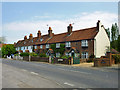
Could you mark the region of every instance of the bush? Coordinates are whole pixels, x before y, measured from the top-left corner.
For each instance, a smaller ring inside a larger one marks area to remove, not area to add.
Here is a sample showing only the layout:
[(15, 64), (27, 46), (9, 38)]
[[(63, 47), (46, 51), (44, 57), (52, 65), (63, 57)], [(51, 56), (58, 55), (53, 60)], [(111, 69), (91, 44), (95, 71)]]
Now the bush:
[(90, 55), (88, 60), (85, 62), (89, 63), (94, 61), (95, 55), (91, 54), (93, 55)]
[(38, 56), (42, 57), (46, 57), (46, 54), (42, 53)]
[(39, 56), (35, 53), (33, 52), (28, 55), (32, 56)]
[(112, 57), (115, 61), (115, 65), (116, 64), (120, 63), (120, 55), (115, 54), (117, 55), (112, 55)]
[(29, 56), (29, 53), (21, 53), (20, 56)]
[(65, 55), (60, 58), (64, 59), (68, 59), (70, 57)]
[(14, 56), (19, 56), (19, 54), (14, 54)]

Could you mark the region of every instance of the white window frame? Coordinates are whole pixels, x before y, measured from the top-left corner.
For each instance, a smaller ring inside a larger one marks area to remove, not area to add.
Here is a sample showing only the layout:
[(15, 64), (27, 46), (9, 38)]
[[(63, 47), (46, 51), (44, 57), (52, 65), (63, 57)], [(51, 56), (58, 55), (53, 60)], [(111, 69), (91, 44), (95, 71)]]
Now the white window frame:
[(43, 41), (42, 37), (40, 40), (41, 41)]
[(81, 43), (82, 48), (83, 47), (87, 47), (88, 45), (88, 40), (82, 40)]
[(88, 52), (82, 52), (81, 56), (82, 54), (81, 58), (84, 59), (88, 59)]
[(40, 45), (41, 50), (43, 47), (43, 45)]
[(49, 48), (49, 44), (46, 44), (46, 48)]
[(56, 57), (60, 57), (60, 53), (58, 53), (60, 52), (56, 53)]
[(34, 49), (37, 49), (37, 45), (33, 46), (36, 48)]
[(66, 47), (71, 47), (71, 42), (66, 42)]
[(60, 48), (60, 43), (56, 43), (56, 48)]

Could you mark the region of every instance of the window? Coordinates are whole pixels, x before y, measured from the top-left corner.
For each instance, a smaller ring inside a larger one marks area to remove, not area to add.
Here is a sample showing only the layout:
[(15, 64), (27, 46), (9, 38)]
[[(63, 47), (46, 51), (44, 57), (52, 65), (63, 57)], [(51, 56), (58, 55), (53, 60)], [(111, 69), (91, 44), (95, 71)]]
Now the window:
[(40, 45), (41, 50), (43, 47), (43, 45)]
[(60, 57), (60, 53), (56, 53), (56, 57)]
[(24, 43), (25, 44), (26, 44), (25, 40)]
[(46, 44), (46, 48), (49, 48), (49, 44)]
[(84, 59), (88, 58), (88, 52), (82, 52), (82, 57), (80, 58)]
[(43, 41), (42, 37), (40, 40), (41, 41)]
[(66, 42), (66, 47), (71, 47), (71, 43), (70, 42)]
[(81, 46), (85, 47), (88, 46), (88, 41), (86, 40), (82, 40), (81, 42)]
[(35, 49), (37, 49), (37, 46), (35, 46)]
[(56, 48), (60, 48), (60, 43), (56, 43)]

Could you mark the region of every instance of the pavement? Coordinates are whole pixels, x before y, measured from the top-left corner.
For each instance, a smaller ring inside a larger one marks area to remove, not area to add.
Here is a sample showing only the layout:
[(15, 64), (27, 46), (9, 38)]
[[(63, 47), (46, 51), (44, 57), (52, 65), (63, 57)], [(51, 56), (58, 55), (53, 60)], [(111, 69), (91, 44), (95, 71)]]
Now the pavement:
[[(13, 88), (17, 87), (22, 88), (44, 88), (48, 87), (49, 88), (118, 88), (118, 70), (120, 69), (114, 69), (110, 68), (110, 69), (103, 68), (99, 68), (95, 69), (94, 67), (83, 67), (87, 65), (84, 64), (84, 65), (77, 66), (65, 65), (51, 64), (34, 62), (30, 62), (14, 60), (10, 60), (4, 59), (3, 61), (2, 59), (3, 68), (2, 66), (3, 80), (3, 86), (4, 88), (9, 87)], [(91, 63), (90, 65), (92, 65)]]

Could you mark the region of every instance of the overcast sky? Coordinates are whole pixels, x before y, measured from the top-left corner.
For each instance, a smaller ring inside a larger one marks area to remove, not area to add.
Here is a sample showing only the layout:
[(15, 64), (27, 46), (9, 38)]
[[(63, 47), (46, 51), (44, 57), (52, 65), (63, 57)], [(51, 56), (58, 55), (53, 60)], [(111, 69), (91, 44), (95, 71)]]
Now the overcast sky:
[(96, 26), (97, 21), (100, 20), (101, 22), (105, 27), (106, 28), (111, 28), (111, 25), (118, 22), (118, 3), (116, 2), (3, 2), (2, 5), (2, 26), (3, 33), (2, 31), (3, 36), (5, 36), (7, 40), (7, 43), (12, 43), (16, 42), (21, 39), (23, 39), (26, 34), (28, 38), (30, 33), (32, 33), (36, 38), (38, 30), (41, 30), (42, 35), (47, 34), (48, 32), (48, 28), (47, 23), (52, 28), (54, 33), (56, 34), (58, 33), (62, 33), (67, 31), (67, 27), (70, 23), (74, 23), (73, 28), (73, 30), (77, 30)]

